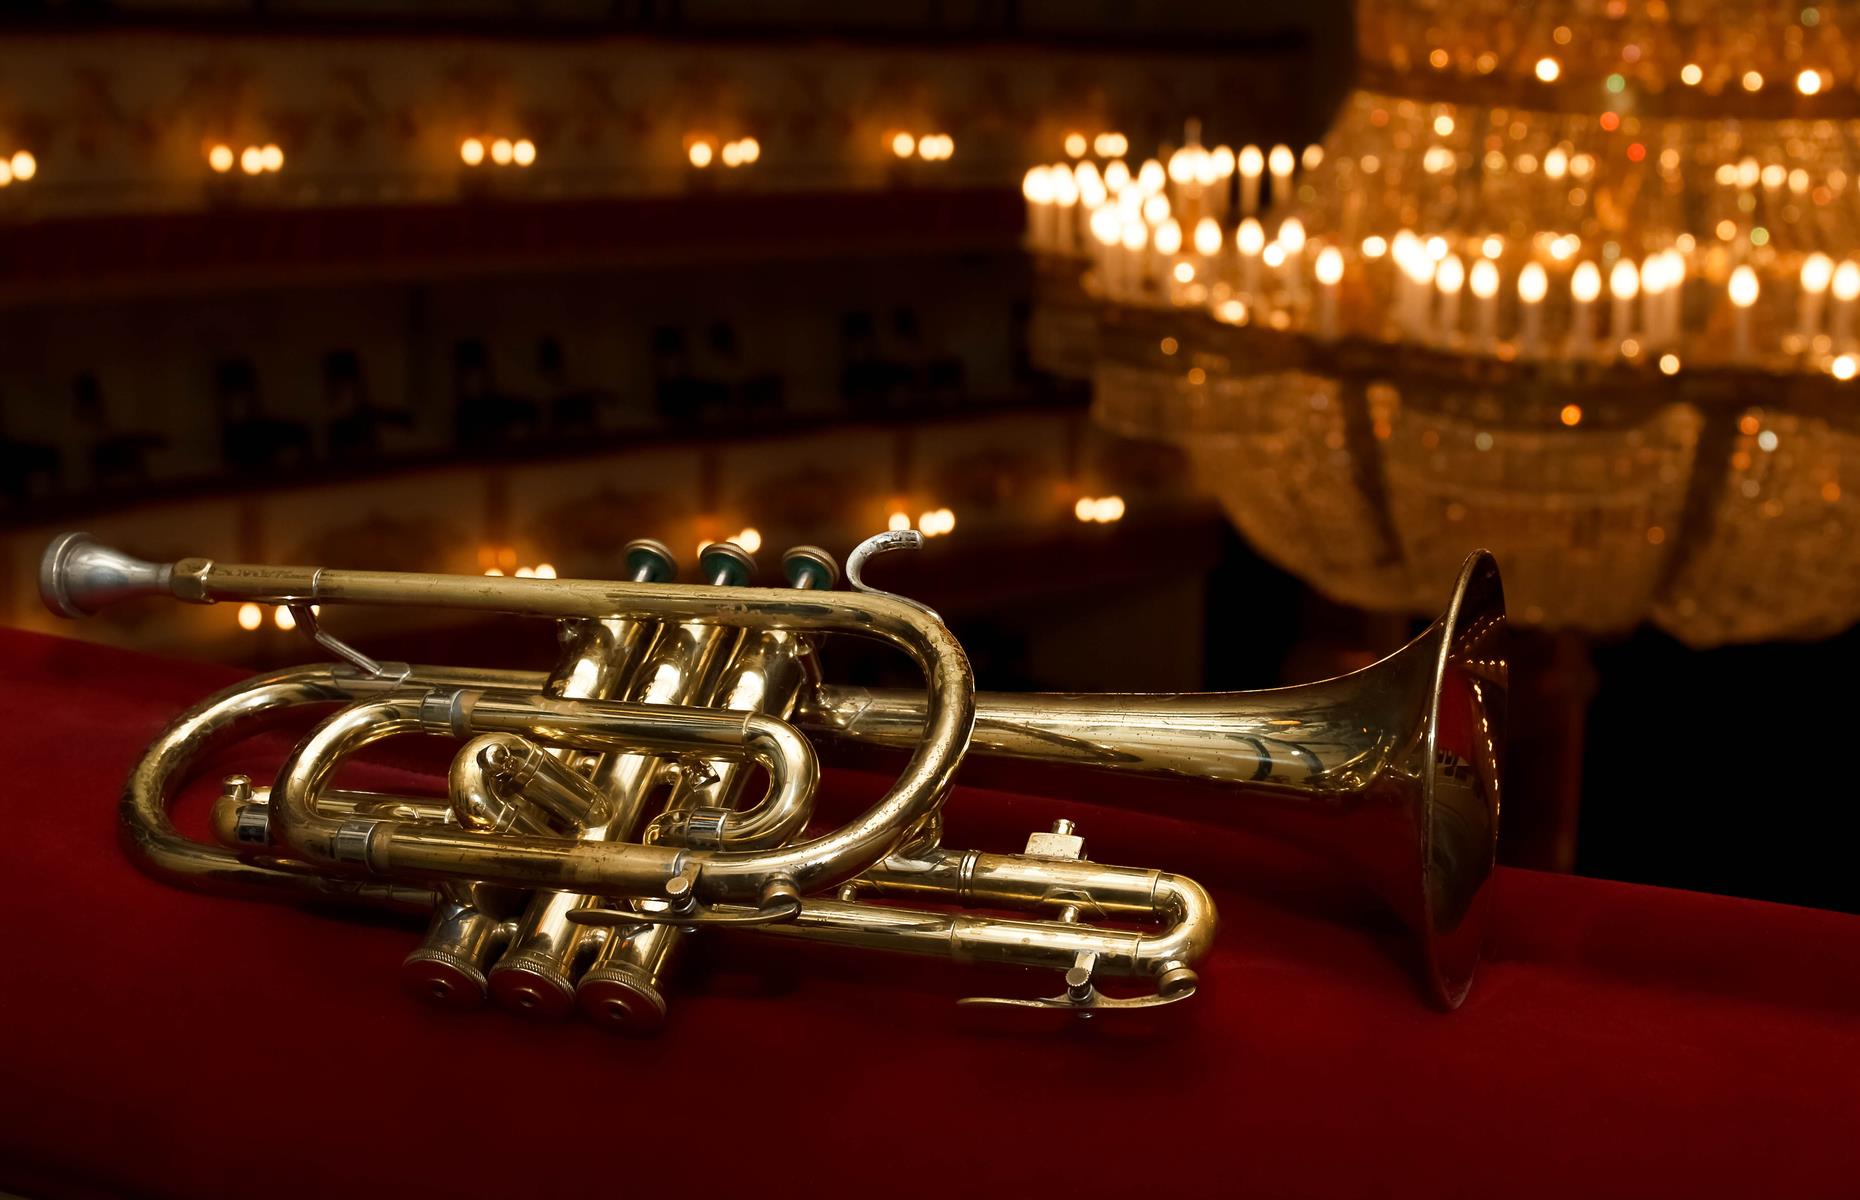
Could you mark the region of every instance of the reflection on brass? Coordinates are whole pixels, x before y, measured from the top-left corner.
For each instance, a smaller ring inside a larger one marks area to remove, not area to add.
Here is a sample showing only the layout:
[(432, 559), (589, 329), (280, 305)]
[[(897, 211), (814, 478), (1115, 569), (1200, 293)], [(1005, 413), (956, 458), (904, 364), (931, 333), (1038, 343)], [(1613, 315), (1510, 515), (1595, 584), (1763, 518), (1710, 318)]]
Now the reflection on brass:
[[(427, 936), (402, 967), (406, 990), (446, 1006), (496, 1002), (531, 1017), (580, 1012), (619, 1031), (650, 1032), (666, 1018), (664, 979), (681, 939), (708, 927), (969, 961), (1049, 968), (1063, 975), (1057, 995), (969, 1002), (1092, 1013), (1185, 1000), (1217, 926), (1208, 893), (1182, 875), (1091, 862), (1071, 821), (1034, 833), (1018, 855), (943, 848), (940, 810), (966, 751), (1139, 777), (1138, 795), (1183, 782), (1221, 797), (1212, 813), (1309, 843), (1347, 860), (1408, 920), (1421, 945), (1429, 992), (1449, 1008), (1463, 998), (1476, 962), (1496, 832), (1505, 686), (1502, 591), (1490, 556), (1469, 558), (1446, 614), (1400, 652), (1351, 676), (1275, 691), (1186, 696), (977, 695), (964, 652), (930, 609), (860, 584), (858, 566), (875, 552), (923, 544), (909, 532), (880, 535), (853, 552), (846, 593), (830, 555), (802, 546), (783, 557), (787, 588), (744, 587), (754, 563), (728, 542), (703, 551), (701, 585), (676, 585), (670, 551), (650, 540), (627, 546), (625, 582), (464, 576), (133, 559), (77, 533), (55, 539), (41, 566), (41, 595), (55, 612), (78, 618), (135, 595), (290, 606), (303, 632), (340, 661), (263, 674), (206, 699), (173, 721), (135, 767), (120, 803), (126, 844), (146, 871), (183, 886), (280, 898), (381, 904), (431, 913)], [(424, 606), (555, 619), (561, 629), (561, 657), (549, 673), (379, 663), (320, 625), (347, 604)], [(214, 846), (181, 837), (167, 811), (198, 763), (211, 752), (309, 707), (333, 709), (290, 753), (268, 788), (229, 778), (213, 810)], [(906, 757), (890, 790), (867, 811), (828, 833), (808, 833), (820, 771), (809, 732), (823, 740), (897, 747)], [(333, 788), (340, 765), (369, 745), (400, 733), (447, 737), (459, 743), (444, 796), (399, 796)], [(910, 656), (927, 680), (923, 692), (867, 692), (822, 682), (817, 643), (830, 632), (881, 639)]]

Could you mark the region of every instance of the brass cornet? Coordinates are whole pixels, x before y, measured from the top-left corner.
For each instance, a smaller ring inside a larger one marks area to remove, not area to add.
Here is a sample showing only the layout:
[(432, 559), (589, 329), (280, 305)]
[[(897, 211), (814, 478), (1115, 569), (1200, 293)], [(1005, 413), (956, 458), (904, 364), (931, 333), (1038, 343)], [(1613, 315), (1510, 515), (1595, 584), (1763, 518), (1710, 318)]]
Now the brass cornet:
[[(621, 1031), (650, 1032), (665, 1019), (664, 980), (680, 938), (713, 925), (872, 949), (1055, 969), (1065, 982), (1055, 996), (963, 1002), (1090, 1012), (1172, 1003), (1191, 995), (1217, 920), (1207, 892), (1182, 875), (1090, 862), (1070, 821), (1033, 835), (1018, 855), (943, 848), (939, 811), (967, 750), (1221, 789), (1232, 817), (1343, 857), (1404, 917), (1419, 940), (1429, 993), (1448, 1008), (1463, 999), (1477, 960), (1497, 832), (1506, 666), (1502, 590), (1490, 555), (1469, 557), (1445, 614), (1408, 646), (1362, 672), (1297, 688), (1194, 696), (977, 695), (964, 652), (935, 614), (917, 602), (865, 587), (859, 569), (872, 554), (923, 543), (907, 530), (867, 540), (848, 559), (849, 593), (831, 556), (807, 546), (783, 556), (788, 588), (752, 588), (749, 555), (725, 542), (701, 552), (702, 586), (676, 585), (673, 556), (656, 541), (628, 546), (625, 582), (465, 576), (137, 560), (75, 532), (55, 539), (41, 564), (40, 592), (52, 611), (74, 618), (138, 595), (285, 605), (305, 634), (339, 661), (263, 674), (208, 698), (173, 721), (134, 768), (120, 803), (125, 845), (146, 871), (183, 886), (296, 899), (376, 903), (431, 911), (428, 934), (402, 967), (407, 990), (444, 1005), (498, 1004), (536, 1017), (581, 1012)], [(347, 603), (440, 607), (551, 618), (560, 623), (561, 656), (548, 674), (379, 663), (323, 629), (319, 608)], [(167, 809), (208, 751), (289, 718), (305, 705), (336, 708), (293, 749), (268, 787), (231, 776), (212, 810), (217, 846), (180, 837)], [(891, 789), (867, 811), (831, 832), (809, 834), (819, 763), (806, 732), (829, 740), (899, 748), (908, 755)], [(331, 787), (337, 767), (365, 746), (404, 732), (458, 739), (444, 797), (401, 796)], [(927, 680), (923, 692), (868, 692), (823, 683), (815, 643), (828, 632), (886, 640), (912, 658)], [(767, 771), (763, 795), (747, 796), (752, 763)], [(1135, 995), (1107, 995), (1101, 982), (1136, 980)]]

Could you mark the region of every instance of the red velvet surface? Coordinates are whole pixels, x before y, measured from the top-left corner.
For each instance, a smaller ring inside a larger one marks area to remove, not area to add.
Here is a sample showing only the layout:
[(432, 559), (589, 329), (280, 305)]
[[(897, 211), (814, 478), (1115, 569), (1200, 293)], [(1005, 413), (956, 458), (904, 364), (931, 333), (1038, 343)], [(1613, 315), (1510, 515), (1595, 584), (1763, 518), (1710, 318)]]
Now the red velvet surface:
[[(544, 1194), (913, 1195), (1198, 1192), (1276, 1196), (1840, 1196), (1860, 1195), (1860, 918), (1584, 879), (1503, 870), (1490, 955), (1466, 1007), (1450, 1016), (1424, 1006), (1407, 970), (1401, 936), (1365, 902), (1273, 847), (1164, 814), (1134, 815), (1054, 800), (959, 790), (950, 802), (950, 844), (1009, 851), (1057, 814), (1077, 817), (1095, 859), (1182, 871), (1212, 887), (1224, 922), (1195, 998), (1133, 1021), (975, 1023), (951, 1004), (958, 995), (1050, 995), (1055, 979), (1008, 968), (965, 968), (738, 936), (692, 941), (672, 989), (670, 1023), (655, 1041), (618, 1040), (586, 1025), (534, 1026), (496, 1010), (444, 1014), (402, 997), (395, 972), (418, 926), (363, 924), (278, 905), (194, 895), (142, 877), (117, 849), (115, 799), (132, 761), (170, 715), (230, 677), (225, 672), (0, 631), (0, 769), (7, 819), (0, 841), (0, 909), (9, 935), (0, 976), (0, 1188), (42, 1195), (505, 1197)], [(883, 781), (842, 771), (828, 777), (840, 802), (866, 799)], [(230, 754), (226, 768), (275, 768), (276, 745)]]

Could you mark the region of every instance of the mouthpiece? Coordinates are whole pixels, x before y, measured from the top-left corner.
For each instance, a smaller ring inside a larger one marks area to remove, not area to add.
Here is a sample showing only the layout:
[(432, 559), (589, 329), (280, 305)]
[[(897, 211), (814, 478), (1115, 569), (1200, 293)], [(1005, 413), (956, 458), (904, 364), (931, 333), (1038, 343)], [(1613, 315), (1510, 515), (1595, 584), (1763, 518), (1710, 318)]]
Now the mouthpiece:
[(168, 594), (173, 565), (149, 563), (98, 543), (86, 532), (69, 532), (54, 538), (42, 560), (39, 575), (40, 597), (52, 612), (71, 619), (91, 615), (118, 601), (136, 597)]

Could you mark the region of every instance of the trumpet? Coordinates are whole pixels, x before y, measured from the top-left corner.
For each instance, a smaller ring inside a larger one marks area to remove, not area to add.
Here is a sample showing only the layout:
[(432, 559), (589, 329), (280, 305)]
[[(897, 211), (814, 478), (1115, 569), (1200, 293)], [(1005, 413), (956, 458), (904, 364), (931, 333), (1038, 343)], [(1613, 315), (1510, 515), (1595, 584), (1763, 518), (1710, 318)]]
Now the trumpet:
[[(730, 542), (703, 548), (700, 585), (679, 584), (673, 554), (655, 540), (629, 544), (622, 581), (467, 576), (135, 559), (77, 532), (55, 538), (40, 565), (40, 595), (55, 614), (78, 618), (136, 596), (281, 605), (330, 661), (263, 674), (207, 698), (172, 721), (133, 768), (119, 805), (123, 844), (142, 869), (177, 886), (281, 899), (384, 906), (429, 913), (427, 933), (400, 971), (408, 993), (453, 1008), (487, 1002), (539, 1019), (581, 1014), (621, 1033), (652, 1033), (667, 1017), (666, 984), (682, 939), (720, 927), (752, 934), (1059, 972), (1056, 995), (966, 998), (961, 1004), (1093, 1013), (1173, 1004), (1192, 996), (1218, 920), (1207, 890), (1181, 874), (1091, 861), (1072, 821), (1032, 833), (1019, 854), (944, 847), (941, 809), (967, 752), (1213, 790), (1228, 817), (1344, 858), (1414, 931), (1426, 992), (1448, 1009), (1463, 1000), (1477, 962), (1496, 844), (1506, 671), (1502, 588), (1489, 554), (1469, 557), (1445, 613), (1404, 649), (1352, 675), (1287, 689), (1193, 695), (979, 695), (963, 650), (933, 610), (863, 583), (862, 568), (874, 555), (924, 544), (912, 529), (868, 539), (847, 558), (845, 591), (833, 556), (805, 545), (783, 555), (786, 588), (750, 587), (755, 562)], [(436, 607), (555, 620), (561, 651), (547, 673), (378, 662), (323, 627), (320, 610), (345, 604)], [(212, 809), (213, 844), (179, 835), (168, 810), (211, 751), (314, 709), (331, 709), (264, 784), (228, 776)], [(443, 796), (412, 796), (333, 787), (337, 770), (369, 745), (412, 733), (456, 741)], [(889, 788), (868, 810), (826, 833), (810, 831), (820, 771), (815, 744), (889, 748), (905, 758)], [(826, 682), (819, 646), (832, 633), (878, 639), (908, 656), (925, 678), (922, 691), (865, 691)]]

